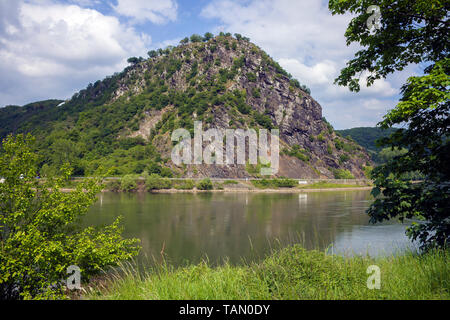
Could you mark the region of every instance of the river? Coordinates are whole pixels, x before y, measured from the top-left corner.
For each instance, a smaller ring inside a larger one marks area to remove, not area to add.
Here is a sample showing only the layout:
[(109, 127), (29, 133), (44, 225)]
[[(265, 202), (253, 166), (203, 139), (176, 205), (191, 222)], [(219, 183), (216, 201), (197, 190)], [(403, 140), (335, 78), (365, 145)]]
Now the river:
[(294, 194), (272, 193), (196, 193), (155, 194), (143, 193), (130, 194), (124, 193), (103, 193), (84, 219), (84, 225), (103, 225), (112, 223), (119, 215), (123, 215), (124, 236), (140, 238), (142, 249), (139, 259), (143, 263), (151, 263), (155, 259), (160, 262), (162, 250), (166, 260), (172, 264), (178, 266), (188, 263), (197, 263), (203, 259), (208, 259), (211, 264), (220, 264), (226, 259), (233, 264), (261, 259), (272, 250), (291, 244), (300, 243), (308, 249), (326, 249), (331, 253), (350, 255), (354, 254), (385, 255), (393, 254), (411, 246), (405, 234), (405, 225), (393, 222), (374, 225), (369, 224), (369, 219), (365, 211), (372, 201), (369, 191), (340, 191)]

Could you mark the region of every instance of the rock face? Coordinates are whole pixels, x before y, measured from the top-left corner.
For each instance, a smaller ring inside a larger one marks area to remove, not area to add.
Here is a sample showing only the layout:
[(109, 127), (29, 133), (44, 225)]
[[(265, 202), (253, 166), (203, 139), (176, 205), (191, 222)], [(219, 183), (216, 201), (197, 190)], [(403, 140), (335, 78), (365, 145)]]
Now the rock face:
[(229, 129), (280, 129), (280, 156), (278, 176), (297, 178), (307, 178), (364, 177), (364, 167), (370, 165), (370, 159), (366, 151), (354, 142), (338, 135), (322, 116), (322, 108), (311, 96), (307, 88), (294, 79), (261, 49), (244, 38), (237, 39), (226, 35), (221, 35), (206, 41), (185, 44), (151, 54), (152, 59), (132, 59), (133, 64), (122, 72), (89, 85), (63, 104), (59, 101), (49, 101), (22, 107), (10, 107), (0, 111), (0, 138), (9, 133), (32, 132), (36, 135), (44, 166), (56, 170), (67, 159), (76, 164), (77, 175), (93, 175), (101, 167), (118, 175), (133, 173), (140, 174), (144, 171), (178, 177), (208, 177), (241, 178), (258, 176), (261, 165), (175, 165), (171, 159), (173, 145), (171, 135), (176, 128), (184, 128), (193, 132), (195, 121), (202, 121), (204, 132), (210, 128)]
[[(258, 47), (247, 41), (221, 36), (205, 42), (187, 44), (172, 49), (170, 53), (134, 65), (125, 76), (121, 78), (113, 99), (118, 99), (125, 95), (138, 95), (146, 90), (146, 84), (157, 79), (164, 79), (170, 90), (177, 92), (217, 92), (218, 102), (207, 104), (205, 113), (199, 118), (195, 112), (191, 113), (193, 120), (205, 120), (204, 129), (213, 128), (280, 128), (280, 168), (277, 175), (295, 178), (335, 178), (336, 169), (349, 171), (356, 178), (364, 178), (363, 168), (371, 163), (365, 150), (354, 142), (338, 136), (322, 117), (322, 107), (275, 62)], [(217, 165), (202, 165), (177, 167), (170, 161), (166, 164), (186, 177), (249, 177), (254, 176), (248, 166), (240, 165), (225, 166)], [(140, 130), (128, 133), (132, 136), (140, 135), (151, 140), (165, 157), (170, 157), (171, 148), (170, 135), (154, 129), (152, 136), (142, 133), (150, 130), (149, 124), (157, 127), (152, 115), (148, 114), (140, 123)], [(223, 98), (232, 93), (242, 95), (249, 110), (234, 106), (231, 99)], [(162, 112), (174, 112), (175, 107), (162, 110)], [(160, 111), (157, 116), (164, 119)], [(170, 63), (178, 66), (173, 69)]]

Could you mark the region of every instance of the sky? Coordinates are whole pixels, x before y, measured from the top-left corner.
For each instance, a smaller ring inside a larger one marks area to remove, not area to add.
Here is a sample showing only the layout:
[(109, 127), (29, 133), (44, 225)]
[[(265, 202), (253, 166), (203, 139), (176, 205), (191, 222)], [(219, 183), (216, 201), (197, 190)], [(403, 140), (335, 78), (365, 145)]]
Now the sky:
[(89, 84), (123, 70), (127, 65), (126, 60), (132, 56), (146, 57), (149, 50), (178, 44), (181, 39), (195, 33), (203, 35), (206, 31), (217, 34), (221, 31), (241, 34), (248, 37), (277, 61), (296, 78), (311, 89), (313, 98), (321, 104), (324, 116), (337, 129), (376, 125), (387, 111), (395, 106), (399, 98), (399, 89), (408, 77), (420, 73), (416, 66), (410, 66), (403, 71), (376, 82), (369, 88), (363, 86), (359, 93), (352, 93), (348, 89), (332, 84), (340, 71), (359, 49), (357, 45), (346, 46), (344, 34), (351, 15), (331, 16), (325, 0), (104, 0), (0, 0), (0, 107), (8, 105), (20, 105), (46, 99), (68, 99)]

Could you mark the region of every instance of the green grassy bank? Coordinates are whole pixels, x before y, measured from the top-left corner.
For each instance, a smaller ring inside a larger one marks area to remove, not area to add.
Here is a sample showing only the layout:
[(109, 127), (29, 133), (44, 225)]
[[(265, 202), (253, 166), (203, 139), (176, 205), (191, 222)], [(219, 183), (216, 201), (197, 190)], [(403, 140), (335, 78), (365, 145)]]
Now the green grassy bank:
[[(180, 268), (174, 268), (166, 265), (139, 272), (129, 265), (122, 268), (122, 272), (111, 275), (97, 283), (91, 285), (83, 299), (213, 299), (391, 299), (450, 299), (450, 275), (449, 252), (438, 250), (421, 255), (408, 252), (403, 255), (379, 258), (359, 257), (351, 257), (345, 258), (318, 251), (308, 251), (299, 246), (292, 246), (276, 252), (259, 263), (249, 263), (242, 266), (233, 266), (226, 264), (220, 267), (211, 267), (206, 263)], [(367, 289), (367, 280), (370, 275), (365, 272), (370, 265), (377, 265), (381, 271), (381, 289)]]

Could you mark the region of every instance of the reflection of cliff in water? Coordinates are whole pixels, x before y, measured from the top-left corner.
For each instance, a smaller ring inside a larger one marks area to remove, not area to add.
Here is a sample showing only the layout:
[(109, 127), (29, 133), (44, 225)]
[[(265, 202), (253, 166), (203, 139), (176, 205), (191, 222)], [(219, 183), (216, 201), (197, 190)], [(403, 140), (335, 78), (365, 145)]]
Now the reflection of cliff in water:
[[(160, 257), (160, 252), (163, 247), (165, 253), (174, 264), (179, 264), (184, 261), (197, 262), (207, 255), (211, 262), (219, 262), (225, 257), (229, 257), (231, 263), (239, 262), (241, 258), (252, 259), (263, 256), (270, 252), (270, 248), (277, 248), (277, 239), (281, 245), (301, 243), (306, 247), (323, 249), (331, 245), (342, 234), (351, 235), (356, 226), (368, 226), (368, 218), (365, 212), (371, 201), (369, 191), (344, 191), (295, 194), (246, 193), (154, 194), (119, 194), (107, 193), (101, 195), (101, 200), (92, 209), (85, 220), (86, 224), (110, 224), (117, 215), (124, 215), (125, 237), (140, 237), (144, 255)], [(357, 237), (355, 241), (360, 241), (362, 237)]]

